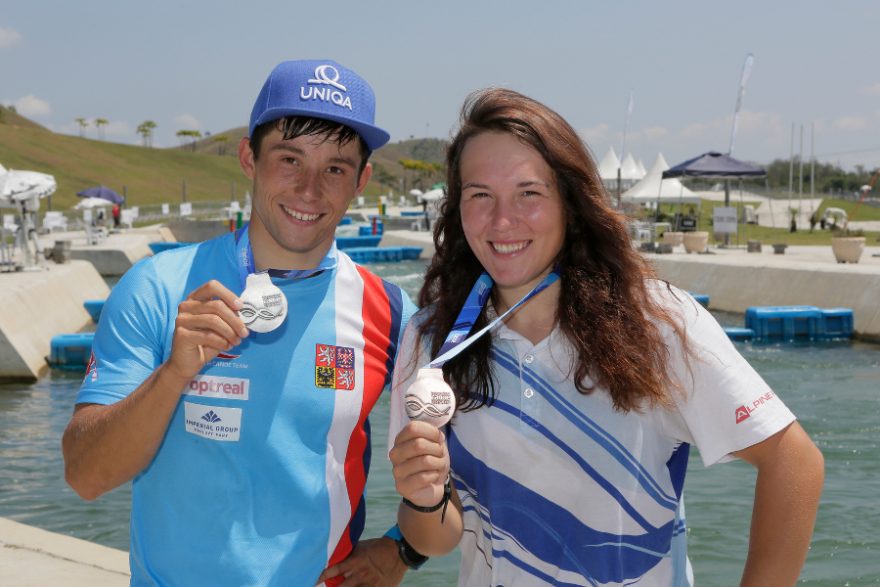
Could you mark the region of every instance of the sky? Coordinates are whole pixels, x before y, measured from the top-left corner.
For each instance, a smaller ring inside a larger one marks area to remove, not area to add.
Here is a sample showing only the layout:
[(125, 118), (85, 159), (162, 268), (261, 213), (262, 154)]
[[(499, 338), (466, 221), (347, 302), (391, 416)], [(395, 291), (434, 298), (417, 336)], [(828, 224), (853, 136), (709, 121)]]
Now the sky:
[[(620, 154), (626, 127), (625, 150), (650, 167), (659, 152), (672, 165), (709, 150), (727, 151), (744, 62), (751, 52), (754, 61), (744, 94), (735, 139), (734, 157), (761, 163), (789, 158), (794, 124), (794, 152), (802, 151), (808, 161), (812, 142), (817, 159), (851, 169), (858, 163), (872, 170), (880, 164), (880, 2), (863, 0), (837, 2), (742, 0), (735, 2), (682, 2), (557, 0), (337, 1), (331, 2), (234, 1), (4, 0), (0, 5), (0, 102), (58, 133), (79, 134), (76, 118), (106, 118), (105, 140), (138, 145), (137, 125), (146, 120), (156, 121), (154, 146), (177, 146), (176, 132), (187, 128), (216, 134), (246, 124), (256, 95), (269, 72), (279, 61), (301, 58), (332, 58), (363, 75), (377, 94), (377, 123), (391, 133), (392, 141), (425, 137), (449, 138), (455, 130), (461, 104), (470, 91), (498, 85), (525, 93), (558, 111), (583, 137), (599, 162), (611, 145)], [(89, 125), (85, 136), (97, 139), (97, 130)], [(627, 117), (630, 92), (634, 107)]]

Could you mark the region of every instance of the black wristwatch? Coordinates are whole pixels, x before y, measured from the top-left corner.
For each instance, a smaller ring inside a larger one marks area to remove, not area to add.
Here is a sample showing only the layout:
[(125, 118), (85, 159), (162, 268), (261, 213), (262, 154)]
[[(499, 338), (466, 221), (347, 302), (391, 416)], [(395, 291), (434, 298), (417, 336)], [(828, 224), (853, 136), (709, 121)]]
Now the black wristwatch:
[(402, 535), (399, 540), (395, 540), (398, 544), (398, 553), (401, 559), (410, 569), (415, 570), (419, 569), (429, 558), (416, 551), (406, 540)]

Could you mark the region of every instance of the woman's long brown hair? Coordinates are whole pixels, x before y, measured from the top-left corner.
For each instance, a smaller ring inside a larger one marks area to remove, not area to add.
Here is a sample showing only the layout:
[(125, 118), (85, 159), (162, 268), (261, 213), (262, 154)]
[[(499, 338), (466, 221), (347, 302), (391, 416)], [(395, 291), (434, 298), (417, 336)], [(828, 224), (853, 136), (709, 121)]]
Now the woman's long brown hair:
[[(482, 268), (466, 241), (460, 217), (461, 185), (461, 154), (468, 140), (483, 132), (507, 132), (538, 152), (554, 172), (559, 192), (563, 198), (567, 222), (565, 240), (558, 259), (561, 289), (556, 319), (559, 327), (573, 347), (577, 357), (572, 375), (580, 393), (591, 393), (596, 385), (608, 390), (616, 409), (626, 411), (657, 403), (669, 404), (669, 390), (676, 387), (668, 368), (669, 352), (656, 324), (664, 321), (678, 336), (687, 350), (683, 329), (671, 314), (655, 302), (646, 285), (655, 274), (638, 252), (634, 251), (623, 216), (611, 207), (594, 161), (578, 135), (563, 118), (543, 104), (508, 89), (487, 89), (470, 95), (462, 108), (460, 127), (447, 152), (447, 194), (434, 230), (435, 253), (419, 296), (420, 307), (433, 306), (419, 328), (435, 357)], [(491, 337), (485, 336), (443, 367), (445, 378), (455, 390), (462, 410), (474, 409), (493, 402), (495, 395), (490, 359)], [(475, 323), (474, 331), (487, 324), (485, 308)]]

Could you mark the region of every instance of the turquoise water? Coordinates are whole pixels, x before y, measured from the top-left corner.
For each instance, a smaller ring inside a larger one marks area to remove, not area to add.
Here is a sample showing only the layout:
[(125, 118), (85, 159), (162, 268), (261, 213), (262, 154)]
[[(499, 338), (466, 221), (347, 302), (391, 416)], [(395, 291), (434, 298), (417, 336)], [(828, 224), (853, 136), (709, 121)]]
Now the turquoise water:
[[(880, 585), (880, 539), (874, 528), (880, 516), (880, 346), (855, 343), (776, 345), (737, 344), (741, 352), (789, 405), (822, 450), (826, 460), (826, 482), (811, 550), (799, 584), (824, 587)], [(126, 485), (89, 504), (80, 500), (64, 483), (59, 440), (70, 414), (81, 375), (55, 371), (35, 384), (0, 384), (0, 516), (127, 550), (130, 488)], [(697, 454), (692, 454), (685, 488), (691, 556), (699, 586), (736, 585), (745, 558), (755, 473), (749, 465), (735, 462), (704, 469)], [(387, 396), (372, 413), (374, 458), (368, 485), (368, 513), (365, 537), (384, 533), (394, 518), (397, 502), (386, 454)], [(427, 587), (455, 584), (458, 558), (456, 554), (430, 561), (423, 569), (408, 576), (403, 585)], [(406, 289), (413, 297), (420, 286), (423, 264), (411, 262), (371, 267)], [(716, 315), (723, 324), (742, 326), (742, 316), (720, 313)]]

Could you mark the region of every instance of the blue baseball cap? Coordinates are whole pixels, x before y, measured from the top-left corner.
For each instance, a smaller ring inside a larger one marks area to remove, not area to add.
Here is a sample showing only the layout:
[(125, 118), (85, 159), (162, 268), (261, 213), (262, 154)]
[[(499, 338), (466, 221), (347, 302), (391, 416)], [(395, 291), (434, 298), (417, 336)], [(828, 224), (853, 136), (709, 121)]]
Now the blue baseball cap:
[(333, 61), (327, 60), (299, 60), (282, 62), (273, 69), (258, 95), (251, 114), (249, 128), (249, 137), (253, 136), (255, 128), (261, 124), (289, 116), (304, 116), (329, 120), (346, 125), (359, 134), (370, 150), (374, 151), (389, 141), (390, 134), (374, 125), (375, 111), (375, 97), (372, 89), (366, 81), (353, 71)]

